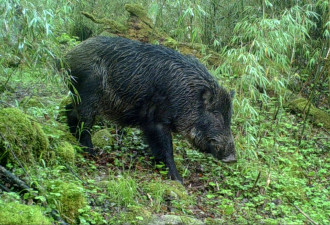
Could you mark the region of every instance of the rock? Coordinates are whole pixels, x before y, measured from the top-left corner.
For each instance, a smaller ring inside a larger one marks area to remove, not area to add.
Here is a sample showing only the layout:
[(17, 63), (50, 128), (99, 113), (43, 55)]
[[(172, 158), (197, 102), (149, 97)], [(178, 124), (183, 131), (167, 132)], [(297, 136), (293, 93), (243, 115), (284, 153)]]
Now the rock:
[(162, 225), (177, 225), (182, 224), (197, 225), (204, 224), (202, 221), (195, 218), (190, 217), (186, 216), (170, 215), (163, 215), (159, 216), (157, 215), (153, 215), (152, 218), (148, 224), (149, 225), (155, 225), (153, 224)]

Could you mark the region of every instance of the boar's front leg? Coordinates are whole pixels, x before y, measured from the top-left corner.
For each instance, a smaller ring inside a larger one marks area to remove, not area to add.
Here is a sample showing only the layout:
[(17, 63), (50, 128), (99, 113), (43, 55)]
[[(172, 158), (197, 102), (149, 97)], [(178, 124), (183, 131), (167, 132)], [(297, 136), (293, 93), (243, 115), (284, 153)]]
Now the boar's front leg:
[(90, 131), (94, 123), (95, 117), (97, 113), (97, 107), (95, 104), (98, 99), (92, 95), (88, 95), (80, 94), (81, 102), (77, 104), (72, 103), (66, 106), (67, 119), (68, 125), (72, 134), (76, 136), (77, 139), (83, 147), (85, 151), (93, 155), (95, 154), (93, 149), (93, 145), (91, 139), (91, 135)]
[(170, 179), (180, 181), (178, 182), (183, 183), (183, 181), (178, 172), (174, 161), (171, 132), (169, 128), (161, 124), (157, 124), (151, 123), (153, 124), (148, 124), (147, 126), (143, 127), (143, 130), (156, 161), (161, 161), (165, 163), (169, 170), (168, 173)]

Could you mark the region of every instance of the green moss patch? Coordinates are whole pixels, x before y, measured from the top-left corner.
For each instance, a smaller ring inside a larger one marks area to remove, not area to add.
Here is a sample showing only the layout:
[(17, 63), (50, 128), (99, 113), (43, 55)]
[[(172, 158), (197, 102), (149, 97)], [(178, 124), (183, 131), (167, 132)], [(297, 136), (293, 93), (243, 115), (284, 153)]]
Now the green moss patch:
[(37, 225), (46, 224), (52, 224), (50, 219), (44, 216), (39, 206), (26, 205), (14, 202), (10, 202), (12, 203), (4, 203), (0, 204), (0, 224), (39, 224)]
[(114, 137), (110, 134), (109, 130), (105, 129), (104, 129), (97, 131), (92, 137), (92, 142), (94, 145), (95, 146), (100, 148), (103, 149), (107, 146), (112, 146), (114, 143)]
[(150, 221), (152, 214), (152, 213), (145, 208), (140, 206), (128, 206), (126, 212), (123, 212), (119, 215), (113, 218), (113, 220), (112, 220), (114, 224), (122, 224), (120, 223), (129, 224), (149, 224), (148, 222)]
[(74, 164), (75, 160), (75, 150), (73, 146), (68, 142), (66, 141), (62, 141), (64, 142), (60, 142), (56, 149), (58, 156), (60, 156), (61, 159), (68, 163)]
[(60, 213), (60, 214), (67, 222), (72, 223), (76, 223), (79, 215), (79, 210), (87, 206), (85, 195), (83, 191), (83, 187), (79, 186), (74, 183), (67, 183), (61, 180), (56, 180), (54, 181), (50, 181), (48, 185), (48, 191), (49, 193), (48, 202), (56, 205), (56, 207)]
[(25, 108), (33, 107), (40, 108), (44, 107), (41, 101), (38, 99), (34, 97), (28, 97), (28, 96), (23, 98), (20, 104), (21, 105)]
[[(318, 125), (322, 123), (324, 127), (328, 129), (330, 129), (330, 115), (327, 113), (317, 108), (313, 105), (311, 105), (310, 108), (309, 114), (313, 122)], [(296, 112), (303, 113), (307, 112), (308, 108), (308, 100), (304, 98), (300, 97), (290, 101), (288, 104), (289, 108)]]
[(0, 132), (3, 137), (0, 141), (0, 158), (6, 161), (10, 159), (14, 161), (12, 154), (9, 154), (9, 150), (8, 145), (11, 148), (20, 161), (27, 163), (31, 163), (36, 161), (35, 160), (42, 156), (49, 146), (48, 140), (44, 132), (38, 123), (32, 120), (29, 116), (25, 114), (17, 108), (5, 108), (0, 110)]
[(192, 203), (192, 199), (191, 198), (186, 191), (184, 187), (179, 183), (175, 181), (168, 180), (164, 181), (154, 181), (146, 183), (145, 183), (143, 188), (146, 193), (153, 199), (152, 203), (152, 207), (154, 208), (156, 212), (159, 212), (161, 208), (161, 204), (166, 202), (164, 201), (169, 200), (175, 200), (180, 203), (181, 207), (185, 207)]
[(127, 4), (126, 3), (125, 8), (130, 14), (135, 16), (139, 18), (142, 21), (151, 27), (153, 26), (153, 24), (152, 20), (148, 17), (147, 12), (141, 5), (137, 4)]

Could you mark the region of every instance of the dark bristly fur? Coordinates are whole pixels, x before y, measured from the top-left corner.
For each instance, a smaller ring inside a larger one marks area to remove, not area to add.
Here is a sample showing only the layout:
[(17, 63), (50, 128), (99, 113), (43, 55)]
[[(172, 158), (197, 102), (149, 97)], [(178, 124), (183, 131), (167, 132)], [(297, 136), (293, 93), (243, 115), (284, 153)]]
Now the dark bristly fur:
[(196, 58), (184, 56), (173, 50), (160, 46), (146, 44), (122, 38), (94, 37), (83, 42), (66, 55), (66, 62), (69, 67), (74, 88), (78, 91), (81, 101), (77, 104), (71, 104), (67, 106), (68, 112), (68, 123), (73, 134), (77, 133), (76, 129), (83, 121), (85, 130), (80, 134), (80, 143), (91, 151), (93, 147), (88, 129), (92, 127), (96, 115), (102, 114), (111, 120), (125, 126), (137, 126), (143, 130), (152, 151), (156, 159), (164, 161), (169, 169), (169, 176), (174, 180), (182, 181), (174, 164), (171, 132), (178, 132), (188, 138), (202, 151), (212, 153), (215, 157), (227, 162), (235, 161), (235, 150), (230, 125), (232, 110), (232, 96), (210, 75), (205, 67)]

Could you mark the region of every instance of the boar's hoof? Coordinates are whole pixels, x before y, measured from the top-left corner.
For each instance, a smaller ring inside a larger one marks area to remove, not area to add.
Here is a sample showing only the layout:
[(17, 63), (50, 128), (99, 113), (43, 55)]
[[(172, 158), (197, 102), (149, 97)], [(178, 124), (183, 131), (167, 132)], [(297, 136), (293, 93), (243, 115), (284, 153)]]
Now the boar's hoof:
[(237, 162), (237, 160), (234, 154), (232, 154), (220, 160), (223, 162), (228, 163), (232, 163)]
[(169, 178), (172, 180), (176, 181), (183, 185), (183, 180), (180, 175), (176, 174), (177, 175), (173, 175), (169, 174)]

